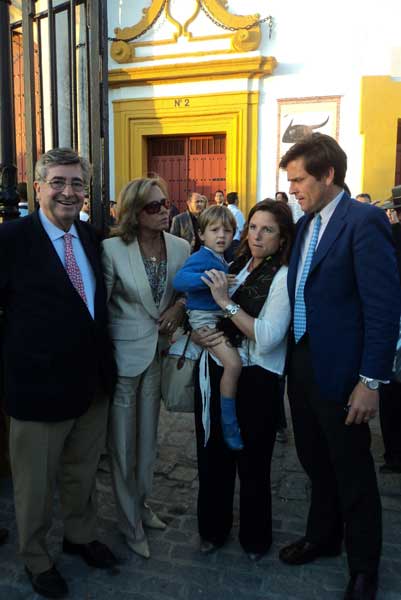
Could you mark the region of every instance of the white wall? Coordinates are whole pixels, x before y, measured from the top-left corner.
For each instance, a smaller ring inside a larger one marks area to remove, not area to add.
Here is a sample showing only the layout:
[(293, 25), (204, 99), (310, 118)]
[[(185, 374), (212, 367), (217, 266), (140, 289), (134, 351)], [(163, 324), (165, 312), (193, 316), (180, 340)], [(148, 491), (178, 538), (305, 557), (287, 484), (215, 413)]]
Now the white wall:
[[(341, 96), (340, 126), (339, 141), (348, 154), (348, 168), (347, 183), (355, 195), (360, 191), (361, 179), (362, 141), (359, 130), (360, 85), (362, 75), (386, 75), (401, 76), (401, 46), (399, 35), (401, 19), (401, 0), (338, 0), (334, 3), (317, 0), (298, 2), (294, 0), (271, 0), (267, 3), (256, 0), (228, 0), (228, 9), (235, 14), (251, 14), (259, 12), (262, 18), (270, 14), (274, 17), (273, 35), (269, 40), (267, 24), (263, 24), (263, 37), (261, 47), (255, 54), (275, 56), (279, 64), (275, 74), (261, 82), (261, 91), (258, 170), (258, 199), (273, 195), (276, 189), (278, 99), (320, 96)], [(112, 101), (121, 98), (186, 95), (234, 91), (248, 89), (246, 80), (226, 80), (155, 86), (119, 88), (110, 92), (110, 113), (112, 117)], [(109, 0), (109, 35), (113, 35), (114, 28), (133, 25), (142, 17), (142, 9), (150, 6), (150, 0)], [(210, 60), (210, 58), (185, 58), (189, 43), (181, 39), (178, 45), (155, 47), (152, 51), (160, 60), (152, 61), (154, 65), (166, 62), (162, 54), (182, 53), (182, 61)], [(153, 32), (149, 32), (140, 40), (168, 38), (175, 29), (162, 15)], [(220, 31), (202, 12), (191, 27), (195, 35), (208, 35)], [(194, 0), (172, 0), (173, 16), (191, 14), (194, 4)], [(111, 148), (110, 173), (114, 174), (113, 147), (113, 126), (111, 118)], [(224, 49), (226, 43), (207, 41), (207, 49)], [(123, 67), (110, 60), (110, 69)], [(191, 43), (191, 51), (199, 48)], [(145, 49), (137, 53), (145, 56)], [(253, 90), (260, 84), (253, 82)]]

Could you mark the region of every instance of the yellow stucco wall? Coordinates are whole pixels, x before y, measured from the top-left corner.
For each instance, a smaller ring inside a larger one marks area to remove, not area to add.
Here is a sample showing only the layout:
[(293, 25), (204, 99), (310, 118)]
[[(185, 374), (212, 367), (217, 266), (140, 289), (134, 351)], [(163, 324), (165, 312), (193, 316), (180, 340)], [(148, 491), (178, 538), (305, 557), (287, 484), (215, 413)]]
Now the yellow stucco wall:
[(387, 76), (368, 76), (361, 79), (361, 133), (364, 137), (363, 154), (362, 191), (370, 193), (373, 199), (379, 199), (383, 200), (389, 197), (395, 181), (396, 148), (398, 119), (401, 119), (401, 82), (393, 80)]

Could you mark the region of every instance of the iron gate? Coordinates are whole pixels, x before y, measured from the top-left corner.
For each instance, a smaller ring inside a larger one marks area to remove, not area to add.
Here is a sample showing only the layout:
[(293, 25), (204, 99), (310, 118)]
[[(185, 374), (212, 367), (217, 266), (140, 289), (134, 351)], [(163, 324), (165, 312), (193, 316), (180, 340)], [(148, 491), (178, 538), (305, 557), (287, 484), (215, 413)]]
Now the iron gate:
[(34, 194), (33, 190), (34, 166), (38, 155), (53, 147), (62, 146), (72, 147), (88, 158), (92, 164), (91, 205), (93, 224), (104, 230), (109, 218), (109, 159), (107, 81), (108, 76), (107, 45), (107, 0), (47, 0), (46, 10), (39, 10), (39, 3), (34, 0), (23, 0), (22, 5), (22, 19), (10, 24), (13, 71), (13, 88), (16, 148), (14, 161), (18, 166), (18, 178), (27, 182), (29, 210), (34, 209)]

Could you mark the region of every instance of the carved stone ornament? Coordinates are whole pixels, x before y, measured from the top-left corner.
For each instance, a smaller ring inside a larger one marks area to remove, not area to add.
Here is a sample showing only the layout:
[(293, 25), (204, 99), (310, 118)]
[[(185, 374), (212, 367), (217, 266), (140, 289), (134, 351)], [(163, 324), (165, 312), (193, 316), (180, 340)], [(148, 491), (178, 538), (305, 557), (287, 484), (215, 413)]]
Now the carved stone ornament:
[[(120, 28), (115, 28), (115, 38), (111, 45), (111, 57), (115, 62), (122, 63), (135, 62), (135, 50), (138, 45), (142, 47), (169, 44), (174, 44), (180, 36), (184, 36), (190, 41), (200, 41), (226, 38), (231, 37), (231, 52), (248, 52), (258, 49), (261, 39), (260, 14), (248, 15), (238, 15), (228, 12), (228, 2), (224, 0), (194, 0), (187, 2), (185, 14), (176, 10), (174, 0), (153, 0), (149, 8), (143, 8), (141, 21), (130, 27)], [(188, 28), (198, 15), (200, 10), (204, 10), (212, 21), (223, 30), (223, 33), (197, 38), (192, 36)], [(141, 41), (140, 38), (152, 27), (164, 12), (165, 17), (176, 29), (171, 39), (153, 41)]]

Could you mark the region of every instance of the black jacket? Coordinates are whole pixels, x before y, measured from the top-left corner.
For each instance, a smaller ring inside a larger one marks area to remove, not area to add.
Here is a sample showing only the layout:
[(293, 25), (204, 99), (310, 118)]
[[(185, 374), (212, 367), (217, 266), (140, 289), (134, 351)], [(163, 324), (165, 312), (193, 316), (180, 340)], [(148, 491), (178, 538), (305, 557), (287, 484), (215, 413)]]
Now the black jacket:
[(28, 216), (0, 226), (0, 305), (4, 310), (4, 327), (2, 342), (5, 410), (11, 416), (20, 420), (57, 421), (80, 417), (86, 410), (100, 386), (107, 393), (111, 393), (115, 378), (115, 368), (111, 344), (106, 331), (106, 296), (100, 262), (100, 241), (92, 227), (88, 223), (76, 222), (77, 231), (93, 270), (96, 282), (95, 305), (95, 319), (92, 318), (85, 304), (73, 286), (36, 212)]

